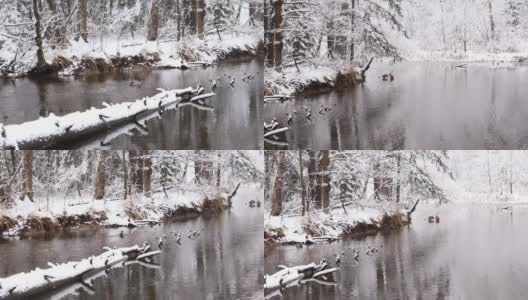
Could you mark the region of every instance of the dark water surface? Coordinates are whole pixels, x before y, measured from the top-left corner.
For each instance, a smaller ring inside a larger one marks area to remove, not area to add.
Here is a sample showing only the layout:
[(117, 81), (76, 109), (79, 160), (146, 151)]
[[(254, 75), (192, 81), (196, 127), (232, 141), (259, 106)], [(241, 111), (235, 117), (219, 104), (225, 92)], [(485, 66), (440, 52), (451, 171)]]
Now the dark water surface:
[[(61, 115), (76, 111), (82, 111), (94, 107), (99, 108), (103, 107), (103, 102), (112, 103), (131, 101), (156, 94), (158, 88), (170, 89), (196, 87), (199, 82), (209, 92), (214, 78), (221, 77), (215, 97), (204, 101), (212, 110), (205, 110), (190, 106), (185, 106), (176, 111), (167, 111), (161, 119), (153, 119), (147, 122), (148, 133), (132, 130), (132, 135), (121, 135), (117, 138), (99, 137), (115, 149), (130, 148), (155, 149), (262, 149), (262, 126), (261, 117), (263, 90), (263, 63), (257, 59), (247, 62), (222, 63), (213, 68), (184, 70), (165, 70), (153, 71), (138, 69), (133, 71), (102, 74), (72, 78), (50, 77), (35, 79), (0, 80), (0, 123), (15, 124), (37, 119), (50, 113)], [(235, 88), (230, 87), (228, 75), (235, 76), (236, 80)], [(254, 79), (243, 82), (244, 73), (256, 75)], [(82, 144), (66, 145), (62, 148), (87, 146)], [(90, 146), (101, 146), (97, 143), (90, 141)]]
[[(174, 223), (151, 227), (139, 227), (135, 229), (124, 229), (125, 236), (122, 240), (118, 233), (123, 229), (105, 229), (92, 232), (62, 234), (48, 239), (0, 240), (0, 277), (28, 271), (36, 267), (47, 268), (47, 262), (62, 262), (81, 259), (104, 252), (103, 246), (119, 247), (123, 246), (140, 245), (147, 239), (157, 249), (156, 237), (166, 234), (170, 235), (161, 255), (154, 260), (161, 265), (157, 270), (136, 264), (110, 270), (108, 277), (102, 276), (95, 279), (93, 292), (87, 293), (88, 289), (77, 290), (77, 295), (66, 293), (65, 297), (54, 295), (43, 295), (37, 299), (202, 299), (263, 299), (263, 274), (262, 209), (248, 208), (243, 203), (237, 204), (235, 199), (235, 208), (217, 217), (201, 218), (186, 222)], [(196, 240), (187, 239), (188, 225), (197, 230), (203, 227), (205, 229)], [(171, 231), (182, 232), (182, 245), (178, 246)], [(247, 203), (249, 199), (239, 200)]]
[[(280, 123), (286, 125), (287, 112), (297, 111), (294, 124), (283, 141), (265, 142), (265, 149), (304, 148), (321, 149), (528, 149), (528, 123), (526, 119), (528, 112), (528, 65), (513, 65), (504, 63), (500, 65), (468, 63), (466, 68), (457, 68), (460, 63), (402, 62), (394, 65), (375, 63), (367, 74), (367, 83), (354, 89), (313, 96), (300, 96), (290, 102), (264, 104), (264, 120), (268, 122), (274, 117), (278, 117)], [(396, 79), (392, 82), (383, 82), (380, 77), (386, 73), (393, 73)], [(320, 105), (334, 107), (329, 113), (319, 114)], [(304, 108), (312, 107), (312, 121), (306, 120)]]
[[(276, 272), (279, 264), (290, 265), (305, 264), (318, 261), (324, 257), (334, 266), (334, 254), (344, 251), (343, 265), (336, 275), (337, 286), (329, 286), (312, 283), (308, 283), (285, 290), (283, 299), (313, 300), (318, 299), (493, 299), (527, 299), (526, 280), (528, 276), (528, 257), (525, 252), (528, 247), (527, 231), (528, 225), (528, 207), (514, 207), (513, 212), (497, 210), (496, 206), (473, 207), (461, 206), (452, 206), (437, 208), (419, 208), (415, 213), (412, 226), (403, 229), (356, 239), (350, 239), (330, 244), (321, 244), (299, 249), (293, 246), (273, 248), (265, 259), (265, 273), (270, 274)], [(372, 256), (365, 255), (367, 245), (382, 247), (376, 255)], [(440, 224), (430, 224), (423, 219), (430, 214), (440, 216)], [(360, 261), (357, 265), (353, 259), (353, 249), (360, 249)], [(271, 299), (282, 299), (278, 296)]]

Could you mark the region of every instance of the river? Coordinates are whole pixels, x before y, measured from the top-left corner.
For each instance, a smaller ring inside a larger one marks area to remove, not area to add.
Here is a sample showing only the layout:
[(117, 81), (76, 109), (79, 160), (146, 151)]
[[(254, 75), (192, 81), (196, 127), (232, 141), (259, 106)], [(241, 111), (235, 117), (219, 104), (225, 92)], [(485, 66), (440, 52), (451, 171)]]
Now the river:
[[(334, 266), (334, 254), (344, 252), (342, 268), (336, 273), (336, 286), (309, 283), (286, 289), (283, 299), (488, 299), (527, 299), (528, 293), (524, 288), (528, 272), (528, 259), (526, 252), (528, 241), (526, 237), (528, 225), (528, 206), (514, 206), (512, 211), (500, 209), (505, 205), (451, 205), (438, 207), (421, 207), (414, 213), (412, 225), (403, 229), (350, 239), (330, 244), (319, 244), (299, 249), (294, 246), (279, 246), (270, 251), (265, 259), (265, 273), (270, 274), (276, 272), (278, 265), (296, 265), (317, 262), (323, 257)], [(381, 248), (376, 255), (365, 256), (367, 245)], [(440, 223), (428, 223), (424, 218), (430, 215), (439, 215)], [(360, 249), (360, 260), (357, 265), (353, 258), (353, 249)]]
[[(268, 140), (265, 144), (265, 149), (381, 149), (385, 150), (400, 149), (528, 149), (528, 123), (524, 121), (528, 111), (528, 86), (525, 82), (528, 77), (528, 65), (505, 64), (471, 63), (459, 68), (462, 63), (427, 62), (402, 62), (394, 64), (374, 63), (368, 73), (365, 85), (350, 89), (309, 96), (299, 96), (293, 101), (282, 103), (267, 103), (264, 107), (264, 120), (268, 122), (275, 116), (283, 126), (287, 124), (287, 112), (298, 112), (294, 118), (294, 125), (281, 140)], [(381, 74), (394, 73), (395, 81), (382, 81)], [(312, 120), (305, 119), (305, 108), (312, 108)], [(324, 114), (319, 114), (320, 106), (333, 108)]]
[[(59, 234), (36, 237), (19, 240), (0, 239), (0, 277), (4, 277), (20, 272), (26, 272), (36, 267), (47, 268), (47, 262), (61, 262), (78, 260), (102, 253), (104, 246), (126, 247), (136, 244), (141, 245), (146, 239), (157, 250), (156, 237), (166, 234), (168, 239), (161, 255), (153, 260), (159, 263), (158, 269), (149, 268), (139, 264), (132, 264), (122, 268), (110, 269), (108, 276), (101, 276), (95, 279), (92, 291), (85, 289), (59, 294), (55, 293), (43, 295), (31, 299), (212, 299), (263, 299), (263, 245), (262, 241), (263, 217), (261, 208), (248, 208), (247, 203), (250, 199), (239, 195), (234, 200), (234, 208), (218, 216), (202, 217), (185, 222), (173, 222), (151, 227), (146, 226), (133, 229), (102, 229), (90, 231), (70, 231)], [(198, 239), (191, 240), (186, 237), (190, 227), (196, 230), (204, 228)], [(173, 232), (180, 232), (182, 236), (181, 246), (176, 245)], [(124, 230), (124, 239), (119, 236), (120, 230)]]
[[(259, 138), (262, 134), (261, 115), (263, 96), (263, 64), (261, 60), (255, 59), (247, 62), (224, 62), (215, 67), (184, 70), (148, 70), (137, 67), (130, 71), (116, 72), (77, 77), (65, 77), (49, 76), (33, 79), (0, 80), (0, 123), (15, 124), (37, 119), (50, 114), (62, 115), (77, 111), (103, 107), (103, 102), (112, 103), (131, 101), (156, 94), (158, 88), (171, 89), (195, 87), (200, 83), (207, 91), (211, 90), (212, 80), (220, 78), (215, 96), (205, 101), (206, 106), (214, 110), (202, 109), (192, 106), (182, 106), (179, 110), (166, 112), (161, 119), (157, 118), (149, 120), (147, 124), (148, 132), (134, 129), (128, 134), (110, 135), (110, 139), (100, 136), (111, 149), (135, 148), (146, 149), (261, 149), (263, 141)], [(93, 141), (88, 140), (70, 145), (60, 145), (56, 148), (80, 148)], [(235, 87), (231, 87), (228, 75), (236, 77)], [(253, 74), (255, 79), (243, 81), (244, 74)]]

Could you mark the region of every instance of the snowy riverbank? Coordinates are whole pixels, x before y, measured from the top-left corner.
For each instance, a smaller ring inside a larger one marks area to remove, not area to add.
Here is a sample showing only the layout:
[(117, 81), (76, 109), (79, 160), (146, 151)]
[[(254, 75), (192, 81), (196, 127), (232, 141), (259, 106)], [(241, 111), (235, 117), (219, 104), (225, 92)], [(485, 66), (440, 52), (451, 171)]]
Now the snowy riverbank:
[(294, 95), (314, 91), (320, 92), (342, 87), (352, 86), (358, 82), (360, 77), (360, 69), (356, 68), (342, 68), (326, 66), (301, 65), (298, 71), (295, 66), (286, 67), (280, 72), (269, 69), (266, 71), (265, 82), (265, 95)]
[(85, 227), (103, 226), (116, 227), (133, 227), (158, 223), (166, 219), (185, 219), (207, 214), (216, 214), (231, 206), (232, 200), (238, 194), (241, 200), (237, 205), (246, 205), (250, 197), (256, 197), (254, 184), (240, 186), (240, 190), (224, 191), (215, 187), (203, 187), (199, 190), (172, 190), (168, 187), (165, 194), (162, 188), (158, 188), (152, 193), (151, 197), (141, 196), (132, 197), (126, 200), (118, 199), (95, 200), (88, 198), (57, 196), (46, 201), (45, 199), (37, 199), (33, 202), (26, 200), (16, 200), (11, 208), (0, 210), (0, 234), (4, 236), (17, 236), (33, 231), (42, 231), (51, 232), (66, 229), (81, 229)]
[[(132, 40), (125, 40), (110, 36), (103, 38), (104, 51), (90, 43), (86, 43), (81, 40), (77, 41), (70, 39), (67, 47), (63, 49), (59, 48), (52, 49), (48, 47), (45, 53), (45, 58), (52, 70), (64, 76), (70, 76), (85, 72), (105, 72), (120, 68), (126, 68), (138, 66), (164, 69), (169, 68), (187, 69), (197, 62), (197, 66), (214, 64), (220, 61), (232, 58), (254, 57), (258, 54), (260, 45), (260, 37), (259, 33), (231, 32), (221, 33), (221, 38), (216, 34), (208, 34), (203, 40), (195, 37), (184, 38), (180, 41), (174, 40), (164, 40), (149, 42), (143, 37), (139, 36)], [(8, 71), (0, 72), (0, 76), (17, 77), (28, 75), (35, 65), (37, 59), (32, 55), (28, 55), (23, 58), (19, 58), (13, 69)], [(8, 62), (12, 60), (13, 52), (9, 51), (9, 45), (4, 45), (0, 52), (0, 61)]]
[(322, 212), (313, 213), (307, 216), (272, 216), (265, 219), (265, 242), (271, 244), (301, 244), (315, 242), (321, 237), (327, 237), (327, 239), (337, 239), (345, 235), (359, 233), (363, 233), (368, 231), (402, 227), (410, 222), (407, 210), (394, 206), (383, 208), (361, 208), (357, 207), (353, 208), (347, 207), (346, 212), (341, 208), (336, 208), (329, 214)]

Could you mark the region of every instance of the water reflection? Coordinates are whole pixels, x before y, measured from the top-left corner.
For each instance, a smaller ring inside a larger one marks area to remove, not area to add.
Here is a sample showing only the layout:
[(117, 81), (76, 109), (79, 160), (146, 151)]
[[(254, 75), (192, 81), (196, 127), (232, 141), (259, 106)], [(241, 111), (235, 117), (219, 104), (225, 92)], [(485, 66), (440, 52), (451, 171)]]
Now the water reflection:
[[(334, 287), (311, 283), (284, 290), (284, 299), (482, 299), (522, 299), (526, 297), (524, 289), (524, 279), (528, 274), (528, 260), (524, 252), (528, 244), (528, 240), (524, 238), (528, 224), (528, 207), (514, 207), (513, 214), (491, 207), (453, 207), (418, 211), (412, 226), (398, 231), (393, 231), (333, 244), (325, 244), (299, 249), (292, 247), (280, 247), (271, 251), (265, 260), (265, 270), (267, 274), (275, 272), (279, 264), (301, 264), (319, 261), (323, 256), (333, 263), (333, 254), (345, 251), (343, 266), (336, 275), (338, 285)], [(382, 247), (377, 255), (368, 257), (364, 254), (368, 244)], [(430, 224), (423, 218), (430, 213), (440, 215), (442, 221), (438, 224)], [(353, 258), (353, 249), (361, 249), (360, 263), (355, 265)]]
[[(151, 227), (144, 227), (125, 231), (125, 236), (122, 240), (119, 236), (120, 229), (74, 231), (56, 236), (47, 236), (17, 241), (0, 240), (0, 273), (2, 277), (37, 267), (46, 268), (48, 261), (57, 262), (81, 259), (96, 253), (101, 253), (104, 246), (128, 246), (132, 244), (141, 244), (145, 240), (156, 246), (155, 238), (165, 233), (170, 237), (162, 254), (154, 260), (161, 266), (157, 268), (147, 267), (141, 264), (131, 264), (124, 268), (117, 268), (110, 270), (108, 276), (95, 277), (93, 291), (86, 288), (71, 294), (72, 287), (63, 292), (43, 295), (32, 299), (48, 299), (52, 297), (67, 299), (262, 299), (263, 274), (262, 209), (249, 209), (240, 202), (239, 207), (218, 217), (202, 218), (186, 222), (180, 222)], [(195, 229), (205, 228), (199, 238), (192, 240), (187, 239), (188, 225)], [(182, 232), (182, 245), (177, 247), (173, 232)]]
[[(153, 71), (142, 69), (135, 69), (131, 71), (91, 75), (78, 78), (66, 78), (50, 77), (35, 79), (0, 80), (0, 106), (4, 124), (17, 124), (51, 114), (63, 115), (71, 112), (103, 107), (103, 102), (112, 103), (129, 101), (156, 94), (158, 88), (170, 89), (192, 87), (202, 84), (207, 91), (211, 89), (213, 79), (220, 78), (215, 96), (203, 102), (202, 107), (186, 106), (175, 112), (169, 112), (160, 119), (153, 119), (148, 122), (149, 133), (131, 132), (132, 136), (125, 135), (111, 141), (111, 148), (176, 149), (258, 149), (263, 147), (261, 137), (262, 131), (260, 124), (263, 92), (263, 63), (258, 58), (249, 62), (235, 63), (224, 63), (212, 68), (185, 70), (167, 70)], [(87, 145), (77, 143), (73, 145), (61, 145), (61, 148), (77, 148)], [(234, 76), (236, 80), (235, 88), (230, 85), (228, 76)], [(249, 80), (241, 80), (248, 74), (253, 74), (256, 78)]]
[[(266, 142), (266, 149), (302, 148), (325, 149), (523, 149), (528, 147), (528, 127), (524, 121), (528, 108), (526, 98), (528, 87), (524, 82), (528, 74), (528, 65), (506, 65), (470, 64), (464, 69), (453, 63), (432, 63), (406, 62), (393, 65), (375, 64), (368, 73), (367, 84), (354, 89), (315, 96), (301, 96), (290, 102), (265, 104), (264, 121), (277, 116), (280, 123), (286, 124), (286, 112), (298, 111), (294, 125), (285, 138), (288, 145), (284, 146)], [(383, 82), (378, 76), (390, 72), (397, 76), (394, 82)], [(305, 107), (312, 107), (313, 116), (311, 122), (304, 117)], [(329, 113), (319, 114), (320, 106), (333, 108)]]

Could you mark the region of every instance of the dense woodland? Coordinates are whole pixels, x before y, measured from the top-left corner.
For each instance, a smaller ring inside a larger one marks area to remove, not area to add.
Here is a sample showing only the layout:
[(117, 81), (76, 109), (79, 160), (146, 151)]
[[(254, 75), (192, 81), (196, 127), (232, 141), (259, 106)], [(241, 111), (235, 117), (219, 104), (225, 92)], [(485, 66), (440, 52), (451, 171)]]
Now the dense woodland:
[(413, 202), (417, 199), (437, 199), (442, 202), (448, 200), (444, 190), (437, 183), (433, 174), (437, 173), (452, 176), (448, 161), (447, 153), (439, 151), (325, 151), (266, 151), (265, 164), (268, 175), (265, 179), (267, 207), (273, 215), (303, 215), (317, 211), (329, 212), (331, 208), (341, 208), (346, 212), (347, 206), (383, 206), (387, 203), (400, 203), (404, 205)]
[[(111, 42), (126, 40), (155, 41), (159, 43), (197, 38), (205, 40), (208, 35), (221, 37), (224, 32), (234, 32), (248, 30), (258, 30), (262, 23), (262, 2), (254, 0), (113, 0), (92, 1), (79, 0), (0, 0), (0, 65), (5, 72), (13, 69), (17, 63), (34, 56), (37, 67), (47, 65), (44, 53), (50, 49), (70, 47), (71, 41), (83, 41), (90, 44), (94, 51), (104, 52), (109, 42), (104, 37), (111, 37)], [(249, 15), (242, 21), (241, 16), (243, 9)]]
[(418, 0), (313, 0), (297, 1), (269, 0), (264, 3), (264, 23), (267, 66), (279, 70), (283, 67), (297, 65), (302, 63), (327, 65), (334, 61), (343, 62), (366, 61), (372, 56), (397, 59), (403, 56), (410, 58), (417, 58), (418, 52), (440, 52), (445, 55), (464, 54), (470, 51), (493, 52), (505, 52), (526, 50), (524, 41), (528, 36), (528, 2), (524, 0), (442, 0), (438, 1)]
[(80, 199), (84, 201), (99, 200), (115, 200), (149, 198), (152, 193), (162, 193), (166, 195), (172, 191), (200, 191), (208, 187), (227, 192), (233, 189), (237, 184), (245, 182), (260, 182), (262, 172), (258, 167), (259, 153), (255, 151), (157, 151), (134, 150), (122, 151), (95, 150), (91, 151), (1, 151), (0, 156), (0, 208), (9, 208), (17, 201), (36, 201), (41, 211), (49, 209), (50, 201), (56, 200), (65, 205), (71, 199)]

